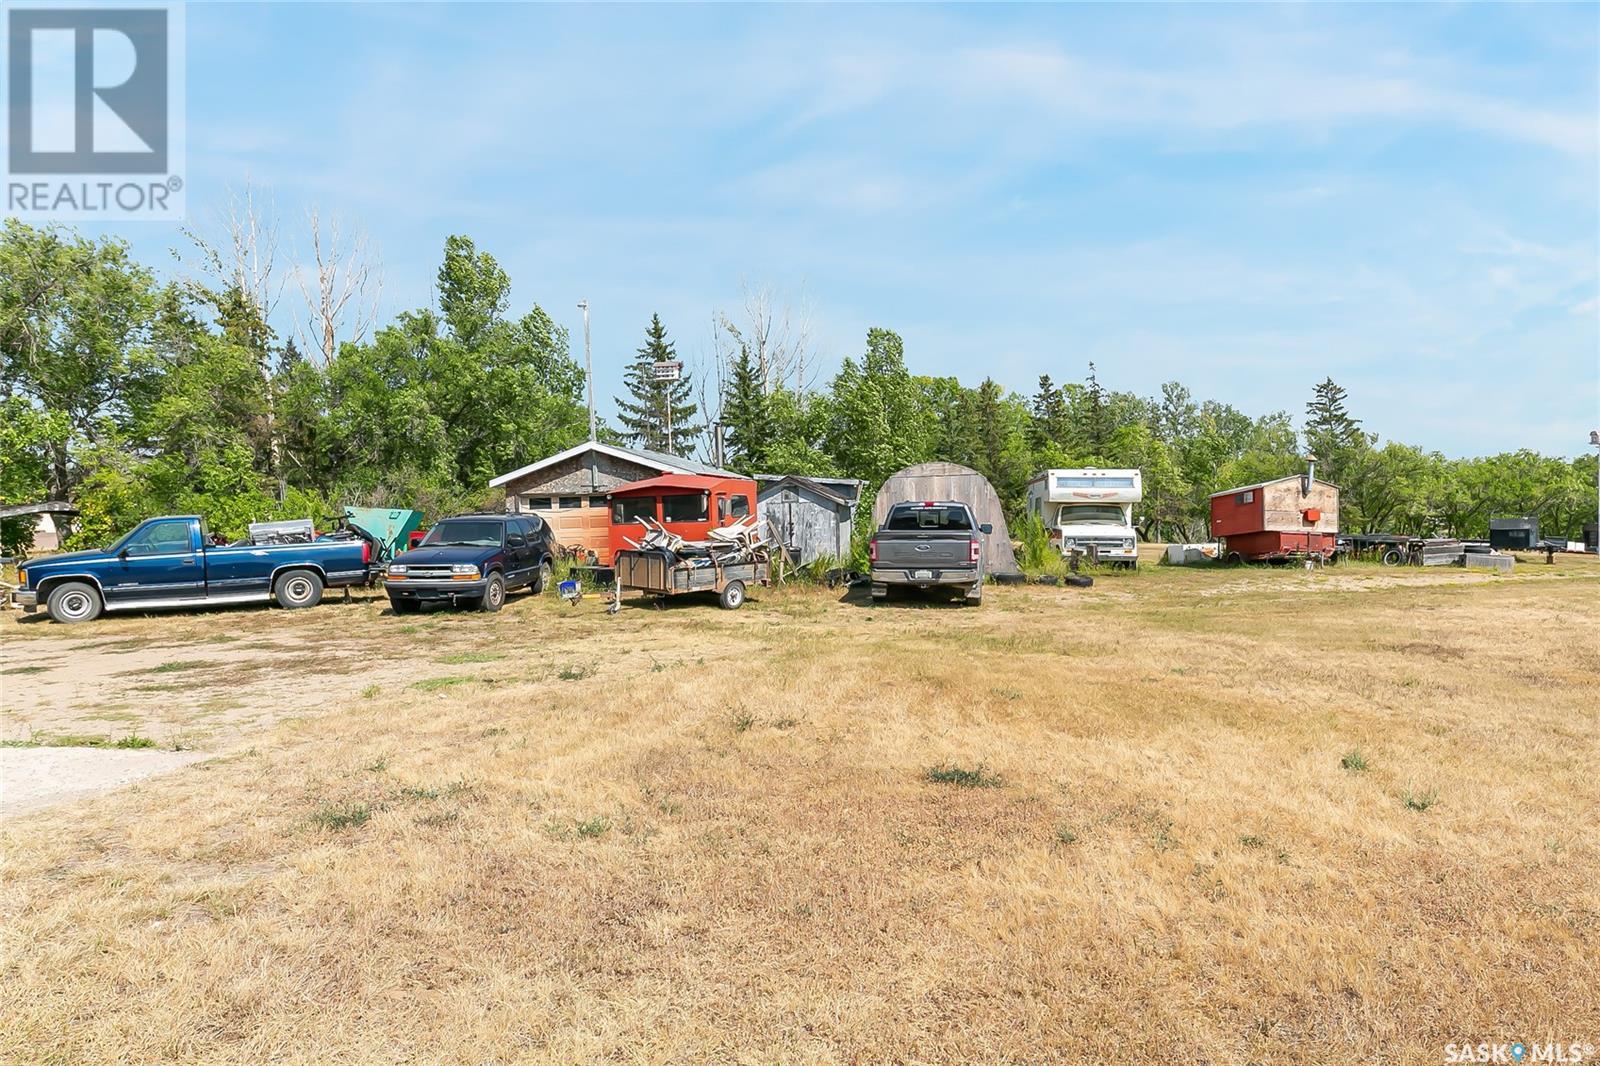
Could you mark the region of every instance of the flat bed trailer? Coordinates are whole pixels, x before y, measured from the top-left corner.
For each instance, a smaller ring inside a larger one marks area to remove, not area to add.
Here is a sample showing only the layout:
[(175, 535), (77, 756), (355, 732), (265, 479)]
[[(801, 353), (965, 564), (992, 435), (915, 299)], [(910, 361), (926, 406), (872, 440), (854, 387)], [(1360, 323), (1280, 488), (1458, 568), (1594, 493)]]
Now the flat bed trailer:
[(743, 605), (748, 587), (756, 585), (765, 586), (770, 583), (770, 564), (766, 559), (723, 564), (710, 557), (681, 557), (671, 552), (657, 549), (623, 549), (614, 553), (613, 565), (619, 591), (635, 591), (660, 597), (699, 593), (714, 593), (724, 609), (736, 609)]

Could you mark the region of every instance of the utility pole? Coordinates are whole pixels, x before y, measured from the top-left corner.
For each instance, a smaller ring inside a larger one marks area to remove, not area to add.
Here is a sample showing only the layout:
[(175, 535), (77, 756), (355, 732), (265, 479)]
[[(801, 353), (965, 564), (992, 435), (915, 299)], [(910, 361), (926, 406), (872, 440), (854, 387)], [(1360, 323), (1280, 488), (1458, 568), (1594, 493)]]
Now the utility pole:
[(589, 440), (592, 444), (597, 438), (590, 336), (589, 307), (587, 300), (583, 298), (577, 305), (583, 312), (585, 364), (587, 387), (587, 397), (589, 424)]
[[(1597, 461), (1596, 484), (1597, 495), (1596, 530), (1596, 552), (1600, 555), (1600, 451), (1597, 451)], [(1600, 450), (1600, 429), (1591, 430), (1589, 444)]]

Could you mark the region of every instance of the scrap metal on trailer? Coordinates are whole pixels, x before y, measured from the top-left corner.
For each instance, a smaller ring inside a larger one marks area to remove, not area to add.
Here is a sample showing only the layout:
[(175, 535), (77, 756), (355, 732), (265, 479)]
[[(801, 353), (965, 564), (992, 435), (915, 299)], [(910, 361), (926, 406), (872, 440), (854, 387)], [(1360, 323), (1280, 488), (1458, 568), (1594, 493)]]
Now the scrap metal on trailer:
[(636, 520), (643, 530), (639, 540), (628, 539), (635, 546), (614, 552), (616, 603), (624, 590), (662, 597), (693, 593), (714, 593), (724, 609), (736, 609), (743, 605), (749, 587), (770, 584), (770, 554), (754, 515), (741, 522), (708, 531), (704, 541), (690, 542), (645, 515)]

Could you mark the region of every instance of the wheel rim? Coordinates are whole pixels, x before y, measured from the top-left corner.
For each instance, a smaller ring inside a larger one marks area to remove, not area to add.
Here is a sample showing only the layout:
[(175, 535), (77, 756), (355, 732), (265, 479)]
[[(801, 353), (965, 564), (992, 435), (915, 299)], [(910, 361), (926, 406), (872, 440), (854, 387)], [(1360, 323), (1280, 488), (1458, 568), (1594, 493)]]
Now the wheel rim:
[(729, 590), (728, 597), (730, 604), (737, 606), (742, 602), (743, 596), (743, 592), (742, 588), (736, 587)]
[(503, 600), (503, 586), (498, 582), (491, 582), (489, 586), (488, 594), (491, 603), (498, 605)]
[(541, 565), (539, 575), (539, 587), (540, 591), (544, 590), (549, 586), (552, 575), (552, 569), (547, 565)]
[(60, 608), (63, 615), (75, 618), (86, 616), (92, 607), (92, 601), (88, 594), (78, 591), (71, 591), (60, 600)]
[(286, 592), (289, 598), (296, 601), (302, 601), (309, 598), (311, 589), (310, 582), (304, 578), (293, 578), (289, 581)]

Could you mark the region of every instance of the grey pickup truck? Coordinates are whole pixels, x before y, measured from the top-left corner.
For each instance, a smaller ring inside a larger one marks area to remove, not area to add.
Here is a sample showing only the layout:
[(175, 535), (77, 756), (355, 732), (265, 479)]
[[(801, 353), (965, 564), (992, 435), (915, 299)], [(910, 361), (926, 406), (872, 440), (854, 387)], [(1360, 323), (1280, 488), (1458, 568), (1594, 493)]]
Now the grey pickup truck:
[(891, 587), (946, 588), (960, 594), (968, 605), (980, 605), (983, 591), (984, 553), (983, 535), (991, 533), (990, 524), (978, 524), (966, 504), (951, 501), (901, 502), (893, 505), (869, 544), (871, 594), (874, 601), (886, 600)]

